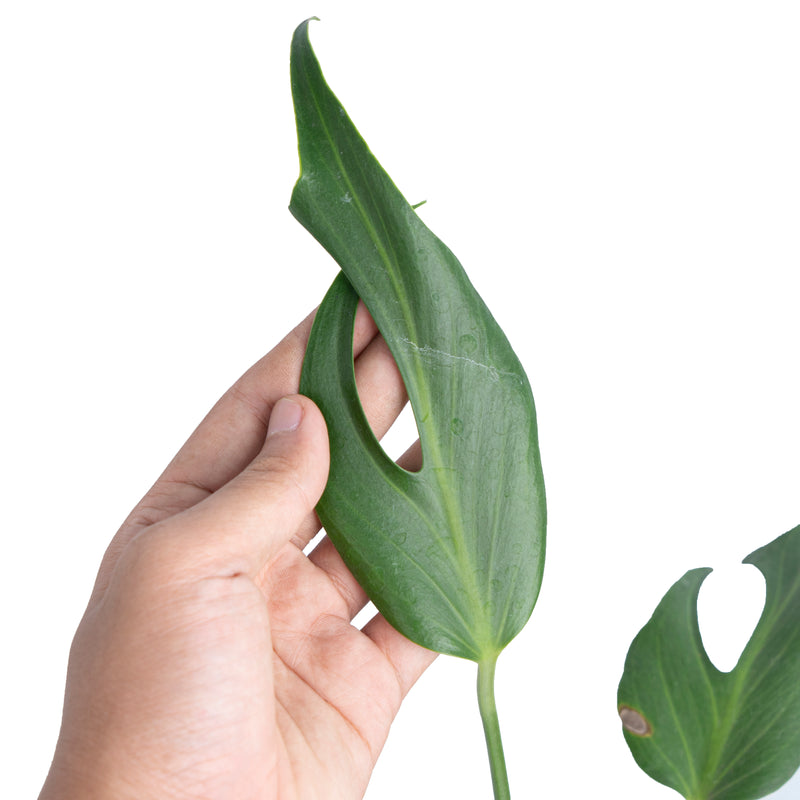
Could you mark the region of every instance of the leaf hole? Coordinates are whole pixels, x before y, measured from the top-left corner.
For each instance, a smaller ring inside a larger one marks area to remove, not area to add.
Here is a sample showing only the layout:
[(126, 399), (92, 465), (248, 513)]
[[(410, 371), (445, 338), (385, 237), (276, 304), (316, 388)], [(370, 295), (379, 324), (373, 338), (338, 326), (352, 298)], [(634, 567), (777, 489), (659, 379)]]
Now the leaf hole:
[(411, 404), (407, 402), (405, 406), (389, 430), (381, 440), (381, 445), (389, 457), (396, 461), (400, 461), (401, 465), (408, 471), (415, 472), (421, 470), (421, 460), (418, 447), (414, 443), (419, 439), (419, 433)]
[[(419, 442), (419, 433), (413, 407), (407, 398), (398, 415), (381, 436), (376, 428), (376, 424), (371, 422), (372, 431), (387, 457), (409, 472), (419, 472), (422, 467), (422, 457)], [(368, 406), (361, 395), (362, 391), (366, 391), (373, 397), (381, 398), (387, 407), (393, 406), (397, 380), (402, 381), (405, 398), (409, 396), (405, 380), (389, 347), (379, 330), (379, 336), (368, 346), (377, 348), (370, 357), (384, 362), (376, 369), (360, 372), (353, 353), (353, 367), (356, 380), (356, 390), (362, 411)], [(368, 310), (361, 299), (354, 323), (357, 327), (358, 312)], [(377, 426), (382, 429), (388, 421), (384, 418)], [(384, 361), (387, 357), (394, 362), (391, 368)], [(395, 375), (390, 378), (389, 373), (393, 368)], [(359, 358), (363, 358), (366, 353), (362, 353)]]
[(762, 574), (755, 566), (733, 563), (716, 568), (704, 581), (698, 597), (698, 620), (702, 641), (709, 658), (716, 668), (724, 673), (733, 670), (750, 639), (763, 611), (766, 597), (766, 585)]

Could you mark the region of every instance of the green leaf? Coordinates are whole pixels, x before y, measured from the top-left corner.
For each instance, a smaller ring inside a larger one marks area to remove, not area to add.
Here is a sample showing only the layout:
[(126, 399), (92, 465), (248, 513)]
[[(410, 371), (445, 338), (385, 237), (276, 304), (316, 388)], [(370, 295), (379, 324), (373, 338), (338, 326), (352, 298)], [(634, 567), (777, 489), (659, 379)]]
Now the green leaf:
[[(329, 425), (332, 459), (330, 478), (317, 510), (327, 532), (378, 609), (403, 635), (428, 648), (481, 662), (493, 660), (528, 620), (540, 587), (544, 559), (545, 501), (533, 399), (526, 375), (504, 335), (450, 250), (427, 228), (378, 163), (326, 83), (309, 42), (307, 21), (296, 30), (292, 45), (291, 68), (301, 167), (289, 209), (343, 268), (319, 310), (309, 342), (300, 389), (318, 403)], [(418, 473), (407, 472), (390, 460), (372, 434), (359, 402), (354, 377), (352, 350), (353, 323), (358, 296), (364, 300), (393, 355), (404, 379), (420, 435), (423, 465)]]
[(767, 589), (764, 611), (734, 670), (723, 674), (711, 663), (703, 647), (697, 619), (697, 597), (709, 569), (691, 570), (671, 588), (631, 645), (618, 691), (618, 704), (626, 740), (639, 766), (656, 780), (671, 787), (692, 800), (755, 800), (780, 788), (800, 766), (800, 525), (747, 557), (744, 563), (754, 564), (765, 576)]
[[(478, 695), (497, 800), (510, 797), (493, 691), (496, 657), (528, 620), (541, 586), (545, 539), (545, 500), (533, 399), (528, 380), (508, 341), (448, 248), (430, 232), (373, 156), (325, 81), (309, 42), (307, 21), (296, 30), (292, 45), (291, 68), (301, 167), (289, 209), (343, 268), (320, 306), (308, 343), (299, 390), (317, 402), (328, 423), (332, 459), (328, 485), (316, 509), (327, 532), (350, 569), (380, 611), (396, 629), (421, 646), (478, 661)], [(423, 463), (420, 472), (409, 473), (390, 460), (374, 437), (362, 409), (355, 384), (352, 349), (353, 324), (359, 296), (364, 301), (395, 358), (406, 385), (420, 435)]]

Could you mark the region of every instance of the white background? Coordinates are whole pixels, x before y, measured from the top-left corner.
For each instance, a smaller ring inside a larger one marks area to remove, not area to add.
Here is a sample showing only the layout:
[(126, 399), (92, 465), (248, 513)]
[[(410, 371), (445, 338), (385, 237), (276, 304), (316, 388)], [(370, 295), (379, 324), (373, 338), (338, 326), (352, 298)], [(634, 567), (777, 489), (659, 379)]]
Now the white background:
[[(629, 643), (669, 586), (691, 567), (716, 567), (703, 592), (703, 625), (715, 658), (730, 668), (757, 618), (764, 587), (740, 558), (800, 522), (800, 395), (797, 291), (800, 197), (800, 16), (795, 2), (591, 1), (459, 3), (451, 2), (115, 2), (10, 0), (0, 10), (0, 204), (3, 543), (2, 774), (2, 797), (35, 797), (45, 775), (57, 733), (68, 649), (105, 544), (217, 396), (320, 300), (336, 266), (285, 209), (298, 171), (287, 53), (294, 26), (317, 14), (311, 37), (328, 79), (383, 165), (433, 230), (453, 249), (506, 332), (528, 372), (537, 402), (549, 505), (548, 559), (542, 595), (530, 623), (498, 663), (498, 700), (515, 798), (613, 797), (642, 800), (678, 797), (640, 772), (626, 750), (615, 709), (616, 687)], [(489, 798), (489, 775), (474, 694), (474, 665), (441, 657), (413, 690), (393, 729), (367, 795), (370, 800), (416, 797)], [(797, 779), (778, 796), (800, 797)]]

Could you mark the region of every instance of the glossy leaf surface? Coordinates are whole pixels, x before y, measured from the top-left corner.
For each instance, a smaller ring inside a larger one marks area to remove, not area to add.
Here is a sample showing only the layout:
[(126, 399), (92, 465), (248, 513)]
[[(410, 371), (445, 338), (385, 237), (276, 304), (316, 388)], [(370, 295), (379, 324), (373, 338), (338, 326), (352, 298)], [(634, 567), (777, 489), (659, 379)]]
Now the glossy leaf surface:
[[(400, 632), (427, 648), (479, 661), (494, 658), (522, 627), (531, 613), (541, 583), (545, 537), (545, 501), (533, 400), (528, 380), (508, 341), (448, 248), (427, 228), (378, 163), (327, 84), (308, 40), (308, 21), (296, 30), (292, 45), (291, 68), (301, 167), (289, 209), (328, 251), (342, 269), (319, 310), (310, 339), (300, 389), (318, 403), (328, 423), (332, 457), (330, 479), (317, 510), (327, 532), (376, 606)], [(353, 321), (359, 295), (370, 310), (403, 375), (420, 434), (423, 464), (420, 472), (408, 473), (390, 460), (372, 434), (359, 402), (354, 377), (352, 350)]]
[(766, 579), (766, 600), (763, 613), (734, 670), (723, 674), (711, 663), (702, 644), (697, 615), (697, 598), (708, 569), (690, 571), (670, 589), (630, 647), (618, 693), (618, 703), (626, 739), (638, 764), (654, 779), (671, 787), (692, 800), (753, 800), (773, 792), (789, 779), (800, 765), (800, 526), (746, 557), (745, 563), (756, 565)]

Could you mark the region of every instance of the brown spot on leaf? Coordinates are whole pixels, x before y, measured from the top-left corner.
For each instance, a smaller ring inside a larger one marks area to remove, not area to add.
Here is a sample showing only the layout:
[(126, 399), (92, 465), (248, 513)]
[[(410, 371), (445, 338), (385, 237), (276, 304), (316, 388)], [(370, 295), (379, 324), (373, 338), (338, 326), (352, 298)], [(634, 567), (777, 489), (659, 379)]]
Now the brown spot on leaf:
[(628, 706), (622, 705), (619, 709), (619, 713), (624, 729), (637, 736), (646, 737), (652, 735), (652, 729), (646, 718), (639, 712)]

